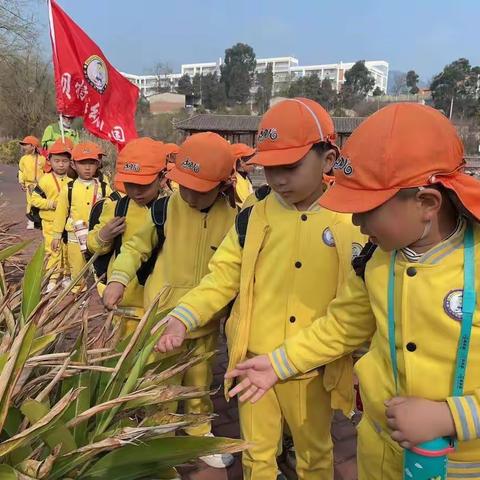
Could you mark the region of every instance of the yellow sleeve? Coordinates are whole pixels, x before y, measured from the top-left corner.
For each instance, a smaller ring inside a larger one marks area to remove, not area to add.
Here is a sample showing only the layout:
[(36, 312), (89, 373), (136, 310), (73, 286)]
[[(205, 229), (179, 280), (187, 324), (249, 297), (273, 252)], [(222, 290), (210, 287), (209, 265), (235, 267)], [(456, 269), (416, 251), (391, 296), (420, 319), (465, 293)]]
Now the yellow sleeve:
[(275, 371), (280, 379), (286, 379), (299, 373), (304, 373), (331, 362), (353, 351), (372, 337), (376, 328), (375, 318), (371, 309), (368, 294), (363, 280), (352, 271), (339, 294), (330, 304), (326, 315), (314, 321), (311, 325), (285, 341), (284, 345), (268, 355)]
[(87, 247), (90, 252), (103, 255), (111, 251), (114, 242), (106, 242), (98, 235), (102, 229), (108, 222), (114, 218), (116, 202), (115, 202), (108, 198), (106, 198), (103, 204), (102, 212), (99, 219), (99, 223), (89, 232), (87, 239)]
[(53, 223), (52, 233), (55, 240), (61, 238), (64, 231), (67, 220), (68, 214), (68, 185), (65, 185), (62, 189), (59, 195)]
[(32, 193), (31, 200), (31, 204), (35, 207), (41, 210), (55, 210), (54, 202), (48, 199), (48, 187), (45, 182), (41, 182), (44, 177), (42, 177), (39, 182), (38, 187), (46, 194), (47, 198), (44, 198), (34, 189)]
[(451, 397), (446, 399), (453, 417), (455, 425), (458, 440), (463, 441), (475, 440), (480, 438), (480, 389), (477, 389), (473, 395), (467, 395), (459, 397)]
[(45, 172), (46, 158), (43, 156), (39, 156), (39, 166), (42, 173), (42, 176)]
[(25, 182), (25, 176), (24, 172), (25, 166), (24, 162), (24, 158), (23, 155), (20, 159), (19, 164), (19, 168), (18, 177), (19, 183), (23, 185)]
[(233, 226), (211, 259), (209, 265), (209, 273), (203, 278), (198, 286), (189, 292), (181, 299), (179, 304), (170, 314), (183, 322), (189, 332), (205, 325), (220, 311), (225, 307), (237, 296), (240, 286), (240, 275), (243, 250), (238, 241), (238, 234)]
[(148, 260), (153, 250), (158, 242), (158, 237), (156, 227), (150, 217), (148, 223), (131, 238), (126, 242), (122, 244), (120, 254), (116, 257), (112, 267), (112, 272), (107, 283), (118, 282), (126, 286), (135, 276), (142, 263)]

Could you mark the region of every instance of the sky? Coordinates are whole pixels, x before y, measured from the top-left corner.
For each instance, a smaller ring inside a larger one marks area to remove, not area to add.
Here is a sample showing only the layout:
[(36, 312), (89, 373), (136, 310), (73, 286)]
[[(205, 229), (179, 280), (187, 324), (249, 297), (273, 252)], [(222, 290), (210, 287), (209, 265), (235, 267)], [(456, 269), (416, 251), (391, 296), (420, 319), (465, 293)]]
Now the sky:
[[(245, 42), (252, 46), (258, 58), (292, 55), (299, 59), (301, 65), (369, 60), (387, 60), (390, 64), (390, 70), (414, 70), (427, 82), (447, 64), (460, 57), (467, 57), (473, 65), (480, 65), (480, 0), (415, 0), (411, 1), (372, 0), (176, 0), (58, 0), (59, 5), (82, 27), (101, 48), (112, 64), (122, 71), (138, 74), (149, 73), (158, 62), (170, 64), (175, 72), (179, 72), (182, 63), (215, 61), (224, 56), (225, 49), (238, 42)], [(34, 8), (42, 28), (45, 51), (49, 49), (47, 12), (44, 1), (38, 0)]]

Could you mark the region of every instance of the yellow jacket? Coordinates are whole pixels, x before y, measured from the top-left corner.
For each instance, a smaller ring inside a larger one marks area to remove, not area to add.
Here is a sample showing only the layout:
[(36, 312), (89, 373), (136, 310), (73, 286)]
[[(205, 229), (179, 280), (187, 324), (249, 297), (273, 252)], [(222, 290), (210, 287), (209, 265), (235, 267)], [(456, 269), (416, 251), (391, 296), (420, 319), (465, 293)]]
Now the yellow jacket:
[(43, 222), (53, 222), (55, 214), (56, 204), (61, 190), (71, 179), (66, 175), (62, 176), (56, 175), (53, 171), (42, 176), (38, 182), (38, 186), (45, 194), (47, 198), (43, 198), (35, 189), (32, 193), (31, 204), (39, 209), (39, 214)]
[[(461, 462), (478, 461), (480, 457), (480, 350), (480, 313), (478, 307), (474, 313), (472, 333), (463, 397), (451, 397), (457, 347), (460, 331), (464, 255), (463, 248), (464, 227), (459, 233), (424, 254), (419, 263), (408, 262), (402, 253), (398, 253), (395, 267), (396, 287), (395, 298), (396, 340), (400, 395), (417, 396), (438, 401), (447, 400), (454, 418), (459, 441), (458, 450), (448, 458)], [(278, 377), (282, 378), (326, 364), (352, 351), (372, 337), (370, 350), (355, 366), (360, 382), (365, 411), (382, 433), (386, 441), (397, 447), (390, 439), (386, 422), (384, 401), (396, 395), (389, 350), (387, 307), (387, 286), (391, 253), (377, 249), (366, 268), (365, 281), (352, 273), (340, 294), (330, 305), (326, 316), (315, 320), (311, 327), (288, 339), (282, 347), (269, 355)], [(477, 291), (480, 274), (480, 225), (474, 225), (475, 240)]]
[[(164, 291), (158, 307), (160, 312), (174, 307), (182, 296), (196, 286), (208, 271), (208, 263), (232, 225), (236, 214), (236, 209), (232, 208), (222, 196), (217, 200), (207, 213), (191, 208), (181, 197), (177, 191), (170, 197), (167, 208), (166, 224), (164, 228), (165, 240), (152, 273), (145, 284), (144, 305), (147, 309), (159, 292)], [(158, 243), (157, 229), (150, 217), (142, 229), (127, 242), (122, 245), (121, 253), (114, 262), (109, 282), (117, 281), (126, 286), (135, 275), (142, 262), (147, 260)], [(218, 326), (214, 323), (196, 332), (194, 337), (203, 336), (215, 330)], [(209, 319), (213, 317), (220, 318), (221, 312), (215, 311)]]
[(41, 177), (44, 173), (44, 169), (46, 161), (45, 157), (38, 154), (30, 154), (22, 156), (19, 162), (19, 171), (18, 175), (19, 183), (26, 186), (26, 185), (38, 182)]
[[(117, 202), (106, 198), (98, 224), (88, 234), (87, 244), (89, 251), (103, 255), (108, 253), (114, 249), (114, 242), (104, 242), (99, 236), (99, 232), (108, 222), (114, 218)], [(123, 245), (129, 240), (147, 223), (151, 220), (151, 211), (149, 207), (139, 205), (134, 201), (130, 199), (126, 215), (126, 228), (121, 240)], [(128, 284), (123, 298), (119, 305), (122, 309), (123, 313), (133, 317), (142, 317), (143, 311), (144, 287), (139, 284), (137, 276), (135, 274)], [(115, 258), (115, 252), (113, 252), (108, 266), (107, 275), (107, 281), (110, 279)]]
[[(328, 304), (336, 295), (346, 276), (351, 270), (352, 250), (359, 254), (364, 238), (352, 224), (349, 216), (333, 213), (315, 205), (311, 210), (302, 212), (285, 204), (276, 194), (272, 193), (254, 206), (250, 216), (244, 248), (240, 246), (236, 229), (232, 229), (210, 263), (210, 272), (197, 288), (181, 299), (181, 303), (172, 313), (191, 331), (207, 323), (212, 314), (235, 300), (226, 328), (229, 351), (229, 370), (248, 355), (266, 353), (279, 346), (287, 339), (311, 324), (316, 317), (325, 313)], [(325, 385), (329, 390), (333, 390), (332, 401), (335, 407), (351, 413), (353, 402), (353, 387), (351, 359), (347, 358), (325, 370)], [(308, 376), (316, 375), (317, 371), (311, 371)], [(231, 385), (226, 382), (225, 389)]]
[[(87, 181), (78, 178), (74, 181), (71, 198), (70, 215), (68, 214), (69, 210), (68, 193), (68, 183), (63, 188), (59, 196), (54, 218), (53, 229), (53, 238), (61, 238), (63, 231), (69, 232), (69, 241), (76, 242), (76, 239), (73, 233), (73, 224), (77, 221), (81, 220), (88, 224), (91, 209), (95, 202), (102, 198), (102, 189), (99, 181), (95, 179)], [(109, 185), (106, 183), (105, 196), (110, 195), (112, 191)]]
[(253, 188), (248, 178), (244, 178), (240, 173), (236, 172), (236, 183), (235, 188), (236, 194), (238, 198), (240, 206), (244, 204), (245, 200), (253, 193)]

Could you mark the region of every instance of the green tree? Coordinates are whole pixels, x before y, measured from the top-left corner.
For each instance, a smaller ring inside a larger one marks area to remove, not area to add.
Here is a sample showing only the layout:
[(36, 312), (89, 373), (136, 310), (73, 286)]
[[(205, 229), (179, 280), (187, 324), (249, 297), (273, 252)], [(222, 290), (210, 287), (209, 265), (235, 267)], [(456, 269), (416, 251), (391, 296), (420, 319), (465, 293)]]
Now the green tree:
[(352, 67), (352, 68), (345, 72), (345, 81), (342, 88), (341, 95), (342, 106), (346, 108), (351, 108), (358, 102), (364, 99), (371, 92), (375, 85), (375, 81), (371, 73), (366, 66), (364, 60), (356, 62)]
[(436, 75), (433, 80), (430, 87), (435, 108), (442, 110), (448, 116), (463, 119), (477, 117), (480, 113), (480, 105), (478, 92), (480, 87), (480, 66), (472, 67), (468, 59), (461, 58), (444, 67), (443, 71)]
[(419, 80), (419, 75), (413, 70), (411, 70), (407, 72), (406, 79), (406, 84), (408, 88), (409, 86), (409, 92), (412, 94), (416, 94), (420, 91), (417, 85)]
[(331, 79), (326, 78), (322, 80), (319, 92), (318, 93), (318, 97), (317, 101), (328, 111), (334, 109), (337, 103), (338, 96), (336, 91), (333, 87)]
[(201, 78), (201, 83), (202, 95), (201, 93), (202, 104), (206, 109), (213, 110), (217, 110), (225, 106), (227, 100), (226, 95), (225, 85), (220, 81), (216, 73), (208, 73)]
[(261, 115), (267, 111), (270, 105), (270, 101), (272, 96), (273, 80), (273, 71), (272, 64), (268, 64), (265, 72), (259, 73), (257, 76), (257, 82), (258, 86), (255, 98), (258, 112)]
[(197, 73), (193, 78), (192, 83), (192, 88), (193, 94), (195, 98), (196, 99), (200, 100), (202, 95), (202, 77), (201, 75)]
[(381, 89), (381, 88), (377, 86), (372, 93), (373, 96), (379, 96), (384, 95), (384, 93)]
[(185, 95), (192, 95), (193, 93), (193, 87), (191, 79), (189, 75), (188, 74), (184, 74), (179, 80), (178, 82), (177, 93)]
[(337, 93), (333, 88), (331, 80), (326, 78), (321, 83), (318, 75), (314, 74), (303, 77), (301, 77), (291, 82), (287, 94), (288, 98), (301, 97), (308, 98), (318, 102), (327, 110), (331, 110), (335, 107), (337, 100)]
[(243, 104), (248, 101), (256, 67), (256, 57), (253, 48), (246, 44), (238, 43), (227, 50), (226, 48), (224, 63), (221, 68), (221, 82), (224, 83), (226, 95), (230, 103), (238, 103)]

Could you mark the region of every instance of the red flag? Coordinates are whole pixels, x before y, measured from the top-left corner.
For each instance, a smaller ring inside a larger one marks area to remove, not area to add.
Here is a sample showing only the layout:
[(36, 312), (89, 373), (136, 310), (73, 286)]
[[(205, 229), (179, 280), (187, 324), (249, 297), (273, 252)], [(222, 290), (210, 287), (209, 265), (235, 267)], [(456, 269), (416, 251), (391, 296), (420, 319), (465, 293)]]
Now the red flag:
[(120, 147), (130, 140), (138, 136), (135, 127), (135, 114), (139, 92), (138, 88), (119, 73), (108, 61), (100, 49), (58, 5), (54, 0), (50, 0), (49, 5), (51, 38), (52, 42), (57, 106), (59, 112), (65, 115), (84, 117), (84, 127), (96, 136), (110, 141)]

